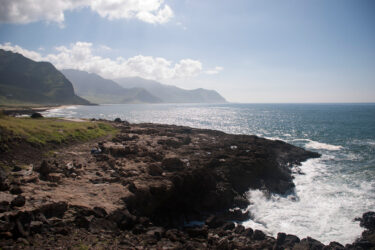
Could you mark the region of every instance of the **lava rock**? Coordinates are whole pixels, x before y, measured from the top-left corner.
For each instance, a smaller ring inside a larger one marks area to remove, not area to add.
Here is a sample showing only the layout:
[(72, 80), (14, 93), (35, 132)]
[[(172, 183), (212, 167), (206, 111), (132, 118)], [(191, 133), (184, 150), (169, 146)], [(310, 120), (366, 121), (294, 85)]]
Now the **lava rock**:
[(37, 112), (33, 113), (30, 117), (34, 119), (37, 118), (43, 118), (43, 115)]
[(19, 195), (11, 201), (11, 207), (21, 207), (25, 205), (26, 201), (25, 197), (21, 195)]
[(11, 194), (16, 194), (17, 195), (22, 193), (23, 192), (21, 188), (18, 186), (14, 186), (9, 189), (11, 190), (9, 190)]

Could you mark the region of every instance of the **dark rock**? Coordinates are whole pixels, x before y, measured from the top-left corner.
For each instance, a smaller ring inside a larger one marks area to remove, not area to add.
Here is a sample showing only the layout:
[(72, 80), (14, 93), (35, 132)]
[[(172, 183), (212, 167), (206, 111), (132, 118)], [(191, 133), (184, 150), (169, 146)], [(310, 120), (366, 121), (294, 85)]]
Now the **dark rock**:
[(159, 176), (163, 173), (163, 169), (155, 164), (150, 164), (148, 167), (148, 173), (153, 176)]
[(278, 232), (276, 241), (277, 245), (279, 245), (283, 244), (286, 238), (286, 234), (284, 233), (279, 233)]
[(206, 225), (211, 228), (217, 228), (223, 226), (226, 222), (225, 220), (219, 217), (213, 215), (209, 217), (208, 217), (206, 221), (205, 222)]
[(47, 176), (48, 174), (53, 172), (53, 169), (51, 165), (45, 160), (43, 160), (39, 168), (36, 168), (35, 171), (40, 173), (43, 176)]
[(107, 214), (106, 210), (100, 207), (94, 207), (93, 209), (93, 213), (94, 212), (96, 217), (103, 218), (107, 216)]
[(243, 234), (245, 231), (246, 230), (244, 226), (242, 225), (237, 225), (237, 226), (234, 231), (236, 234)]
[(161, 227), (152, 227), (154, 228), (150, 228), (146, 233), (146, 235), (152, 236), (156, 238), (158, 240), (159, 240), (163, 237), (165, 233), (165, 229)]
[(33, 234), (37, 233), (41, 233), (43, 224), (43, 222), (39, 221), (31, 221), (30, 224), (30, 230)]
[(235, 224), (232, 222), (227, 222), (222, 226), (223, 230), (233, 230), (235, 228)]
[(55, 217), (62, 218), (67, 210), (68, 209), (68, 205), (66, 202), (60, 201), (62, 202), (59, 202), (47, 204), (41, 207), (37, 210), (38, 212), (43, 214), (47, 218)]
[(364, 227), (370, 230), (375, 230), (375, 212), (369, 211), (371, 212), (367, 212), (362, 215), (362, 219), (360, 219), (360, 226), (363, 227)]
[(16, 165), (14, 166), (13, 167), (12, 172), (18, 172), (22, 170), (22, 168), (17, 165)]
[(246, 228), (244, 232), (242, 233), (243, 235), (248, 237), (252, 237), (252, 236), (254, 232), (252, 228)]
[(254, 240), (264, 240), (266, 235), (261, 231), (259, 230), (255, 230), (252, 237)]
[(324, 247), (323, 249), (338, 250), (344, 249), (344, 246), (337, 242), (330, 242), (330, 244), (329, 245)]
[(162, 161), (162, 165), (166, 170), (171, 171), (178, 171), (183, 169), (184, 167), (183, 162), (178, 158), (167, 158)]
[(29, 117), (34, 118), (43, 118), (43, 115), (37, 112), (34, 113)]
[(119, 123), (123, 122), (122, 121), (120, 118), (116, 118), (115, 117), (114, 122)]
[(300, 240), (297, 236), (289, 234), (287, 235), (286, 236), (284, 240), (283, 246), (286, 247), (290, 247), (290, 248), (294, 246), (295, 244), (300, 242)]
[(302, 239), (300, 242), (295, 244), (293, 248), (294, 249), (304, 249), (319, 250), (323, 249), (324, 246), (325, 245), (320, 242), (316, 240), (309, 237)]
[(227, 218), (227, 220), (238, 221), (244, 221), (250, 219), (250, 212), (248, 211), (244, 212), (240, 209), (236, 208), (237, 209), (229, 210), (225, 215)]
[(11, 207), (21, 207), (25, 205), (26, 201), (25, 197), (21, 195), (19, 195), (11, 201)]
[(186, 231), (190, 237), (195, 238), (207, 238), (208, 234), (208, 229), (206, 227), (202, 227), (200, 228), (187, 228)]
[(9, 189), (11, 190), (9, 190), (11, 194), (16, 194), (17, 195), (22, 193), (23, 192), (21, 188), (18, 186), (14, 186)]
[(90, 232), (95, 233), (101, 232), (102, 230), (109, 231), (115, 231), (118, 229), (116, 223), (107, 219), (103, 218), (92, 218), (89, 222), (89, 228)]
[(10, 203), (7, 201), (1, 201), (0, 204), (0, 213), (2, 213), (10, 210)]
[(131, 229), (132, 227), (136, 225), (137, 221), (137, 220), (136, 216), (132, 215), (128, 210), (124, 209), (122, 210), (117, 210), (107, 216), (107, 220), (108, 219), (116, 223), (120, 229), (127, 230)]

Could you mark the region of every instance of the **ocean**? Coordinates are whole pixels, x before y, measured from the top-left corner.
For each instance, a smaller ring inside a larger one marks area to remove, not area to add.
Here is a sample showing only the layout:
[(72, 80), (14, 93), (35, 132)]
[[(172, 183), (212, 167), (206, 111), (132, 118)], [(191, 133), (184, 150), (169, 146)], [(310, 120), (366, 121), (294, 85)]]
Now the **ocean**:
[(248, 208), (254, 218), (243, 223), (247, 227), (262, 230), (270, 235), (276, 236), (279, 231), (294, 234), (301, 238), (310, 236), (326, 244), (332, 241), (336, 241), (342, 244), (351, 243), (364, 231), (354, 219), (366, 211), (375, 210), (375, 104), (159, 104), (155, 105), (141, 104), (121, 104), (122, 105), (74, 106), (54, 109), (44, 112), (44, 116), (79, 118), (100, 118), (113, 120), (117, 117), (135, 123), (147, 122), (180, 125), (219, 130), (234, 134), (252, 134), (275, 140), (281, 140), (322, 154), (321, 158), (308, 160), (294, 170), (295, 192), (287, 196), (273, 195), (267, 198), (260, 190), (251, 190), (247, 194), (251, 204)]

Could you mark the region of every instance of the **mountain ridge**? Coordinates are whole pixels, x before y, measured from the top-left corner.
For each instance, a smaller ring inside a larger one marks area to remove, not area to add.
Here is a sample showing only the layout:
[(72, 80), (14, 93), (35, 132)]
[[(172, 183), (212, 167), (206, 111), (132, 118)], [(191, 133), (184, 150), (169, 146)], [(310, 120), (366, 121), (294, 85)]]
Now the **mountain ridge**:
[(226, 103), (227, 101), (217, 91), (213, 90), (209, 90), (202, 88), (195, 89), (189, 90), (183, 89), (173, 85), (169, 85), (163, 84), (154, 80), (150, 80), (139, 77), (127, 77), (113, 80), (121, 86), (127, 88), (137, 86), (143, 88), (152, 93), (166, 103)]
[(0, 49), (0, 104), (10, 105), (15, 104), (38, 104), (49, 105), (72, 104), (90, 105), (91, 103), (75, 94), (73, 87), (71, 82), (49, 62), (37, 62), (23, 56), (23, 55)]

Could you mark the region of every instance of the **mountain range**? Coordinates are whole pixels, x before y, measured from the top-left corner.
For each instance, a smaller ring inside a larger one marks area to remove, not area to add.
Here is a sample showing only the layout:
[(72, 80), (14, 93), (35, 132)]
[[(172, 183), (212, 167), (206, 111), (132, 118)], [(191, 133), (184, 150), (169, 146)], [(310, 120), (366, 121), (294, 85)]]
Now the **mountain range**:
[(49, 62), (36, 62), (23, 56), (23, 55), (0, 49), (0, 105), (6, 106), (39, 104), (46, 105), (77, 104), (86, 105), (94, 103), (101, 104), (144, 103), (222, 103), (227, 101), (219, 94), (213, 90), (200, 89), (187, 90), (170, 85), (166, 85), (153, 80), (149, 80), (138, 77), (132, 77), (113, 80), (106, 79), (96, 74), (72, 69), (67, 69), (59, 71)]
[(96, 74), (72, 69), (67, 69), (61, 71), (72, 83), (77, 94), (90, 101), (96, 103), (104, 104), (107, 103), (222, 103), (227, 101), (219, 94), (213, 90), (200, 89), (188, 90), (182, 89), (175, 86), (166, 85), (153, 80), (149, 80), (138, 77), (133, 77), (117, 79), (113, 80), (105, 79)]

